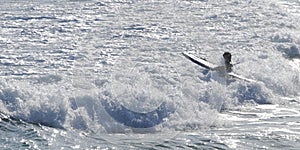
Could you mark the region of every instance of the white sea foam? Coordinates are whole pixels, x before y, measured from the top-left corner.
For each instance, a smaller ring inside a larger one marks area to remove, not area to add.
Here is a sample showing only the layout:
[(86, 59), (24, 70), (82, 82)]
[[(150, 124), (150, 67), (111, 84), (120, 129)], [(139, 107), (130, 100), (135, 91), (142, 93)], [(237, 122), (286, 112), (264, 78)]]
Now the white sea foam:
[[(234, 148), (238, 149), (265, 148), (275, 146), (297, 146), (299, 130), (297, 126), (300, 84), (299, 71), (299, 51), (300, 47), (299, 26), (299, 1), (232, 0), (222, 1), (217, 0), (146, 1), (107, 0), (102, 2), (88, 1), (38, 1), (34, 2), (22, 1), (18, 3), (4, 0), (0, 8), (1, 12), (0, 23), (0, 46), (1, 50), (0, 59), (0, 112), (14, 119), (40, 125), (32, 128), (44, 127), (38, 132), (32, 131), (28, 134), (38, 138), (42, 133), (47, 145), (54, 145), (54, 149), (62, 148), (62, 141), (71, 141), (72, 145), (68, 147), (94, 149), (96, 143), (104, 147), (106, 141), (101, 138), (88, 136), (115, 133), (122, 133), (111, 135), (108, 141), (119, 140), (116, 145), (125, 149), (129, 142), (135, 148), (172, 148), (200, 148), (206, 144), (214, 148)], [(127, 108), (137, 112), (145, 113), (155, 109), (165, 101), (168, 108), (174, 111), (163, 123), (150, 129), (134, 129), (126, 126), (110, 117), (101, 104), (103, 98), (119, 102)], [(229, 83), (215, 72), (209, 71), (194, 64), (180, 55), (184, 51), (189, 51), (198, 56), (218, 65), (222, 65), (222, 54), (226, 51), (232, 52), (235, 73), (258, 81), (255, 83), (249, 83), (237, 80)], [(27, 131), (27, 128), (19, 127), (24, 137), (15, 141), (36, 147), (36, 141), (27, 137), (23, 130)], [(161, 143), (167, 137), (158, 133), (166, 134), (174, 139)], [(87, 132), (76, 139), (78, 135), (72, 131)], [(195, 132), (201, 132), (211, 140), (205, 139)], [(155, 144), (151, 143), (152, 133), (159, 137), (153, 140)], [(61, 130), (55, 128), (63, 128), (68, 133), (60, 135)], [(142, 140), (145, 136), (147, 140), (137, 143), (134, 139)], [(10, 123), (4, 116), (1, 122)], [(12, 127), (7, 127), (13, 131), (19, 131)], [(54, 131), (46, 126), (55, 127)], [(58, 141), (56, 137), (66, 140)], [(191, 134), (180, 134), (191, 131)], [(259, 131), (267, 129), (263, 134)], [(112, 142), (111, 147), (117, 146)], [(290, 128), (285, 130), (280, 128)]]

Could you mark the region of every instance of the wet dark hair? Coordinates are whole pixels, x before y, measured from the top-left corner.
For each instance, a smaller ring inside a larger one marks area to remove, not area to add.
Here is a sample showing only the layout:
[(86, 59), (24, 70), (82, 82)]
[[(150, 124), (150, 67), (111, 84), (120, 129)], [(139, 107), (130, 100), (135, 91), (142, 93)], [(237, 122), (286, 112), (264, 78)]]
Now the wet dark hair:
[(227, 61), (231, 62), (231, 53), (227, 52), (226, 51), (223, 55), (224, 59)]

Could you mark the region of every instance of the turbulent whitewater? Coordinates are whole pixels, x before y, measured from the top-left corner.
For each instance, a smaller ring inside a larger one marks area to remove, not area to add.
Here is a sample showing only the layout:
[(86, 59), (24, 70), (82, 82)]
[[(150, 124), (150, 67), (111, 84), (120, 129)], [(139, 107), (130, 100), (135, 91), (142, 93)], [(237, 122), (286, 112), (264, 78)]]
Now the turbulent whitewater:
[[(180, 149), (300, 149), (300, 111), (300, 30), (299, 26), (300, 8), (300, 1), (292, 0), (161, 0), (144, 1), (140, 0), (106, 0), (102, 1), (92, 0), (52, 0), (20, 1), (2, 0), (0, 9), (0, 149)], [(188, 52), (215, 64), (222, 65), (222, 54), (226, 51), (231, 52), (234, 72), (247, 78), (254, 79), (255, 83), (236, 81), (229, 83), (215, 72), (204, 69), (186, 59), (181, 53)], [(145, 114), (150, 111), (155, 117), (154, 109), (167, 110), (172, 113), (161, 112), (163, 117), (155, 120), (158, 125), (151, 124), (145, 128), (135, 128), (131, 123), (121, 123), (112, 117), (113, 110), (102, 104), (103, 100), (113, 101), (120, 104), (121, 110), (136, 112), (127, 114)]]

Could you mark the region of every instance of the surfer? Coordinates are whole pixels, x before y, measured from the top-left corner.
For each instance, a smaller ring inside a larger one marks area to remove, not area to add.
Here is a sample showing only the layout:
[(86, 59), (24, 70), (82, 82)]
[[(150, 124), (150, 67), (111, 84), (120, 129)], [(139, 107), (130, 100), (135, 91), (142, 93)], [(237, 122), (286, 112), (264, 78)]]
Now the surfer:
[(210, 70), (215, 71), (217, 71), (219, 75), (220, 76), (228, 78), (228, 77), (232, 78), (236, 78), (244, 81), (251, 82), (256, 82), (255, 80), (249, 79), (239, 75), (233, 72), (233, 65), (231, 62), (231, 53), (227, 52), (224, 52), (223, 55), (224, 62), (225, 64), (221, 66), (218, 66), (214, 64), (209, 62), (206, 60), (202, 58), (198, 58), (195, 56), (191, 54), (184, 52), (183, 55), (190, 60), (198, 65)]
[(225, 63), (225, 69), (227, 73), (230, 72), (232, 72), (232, 69), (233, 65), (231, 63), (231, 55), (232, 57), (231, 53), (227, 52), (226, 51), (223, 55), (223, 56)]
[(223, 57), (225, 65), (223, 66), (217, 66), (209, 62), (202, 58), (198, 58), (192, 55), (187, 53), (183, 53), (184, 56), (189, 59), (193, 62), (201, 66), (210, 70), (217, 71), (221, 74), (219, 75), (227, 75), (225, 74), (229, 73), (233, 71), (232, 67), (234, 66), (231, 63), (231, 55), (232, 57), (231, 53), (227, 52), (224, 52), (223, 55)]
[(231, 63), (231, 55), (232, 57), (231, 53), (227, 52), (224, 52), (223, 55), (223, 57), (225, 65), (219, 66), (212, 68), (212, 70), (218, 71), (219, 75), (224, 76), (228, 73), (232, 72), (233, 68), (232, 70), (233, 65)]

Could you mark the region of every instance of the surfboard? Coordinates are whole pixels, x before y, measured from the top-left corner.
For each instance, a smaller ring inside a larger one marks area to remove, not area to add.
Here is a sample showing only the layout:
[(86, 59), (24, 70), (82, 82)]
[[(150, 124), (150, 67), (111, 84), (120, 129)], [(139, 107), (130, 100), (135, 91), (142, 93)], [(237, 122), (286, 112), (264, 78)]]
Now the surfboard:
[(230, 76), (230, 77), (239, 79), (243, 81), (250, 82), (257, 82), (255, 80), (244, 77), (233, 72), (231, 72), (227, 74)]
[(214, 64), (209, 62), (202, 58), (199, 58), (191, 54), (185, 52), (181, 53), (188, 59), (195, 63), (196, 64), (201, 66), (207, 69), (212, 70), (213, 70), (218, 67), (218, 66)]
[(164, 102), (157, 107), (156, 109), (149, 112), (144, 112), (142, 113), (133, 111), (125, 107), (119, 103), (115, 101), (102, 100), (101, 102), (104, 107), (105, 110), (113, 119), (122, 124), (133, 128), (148, 128), (153, 127), (163, 122), (173, 111), (167, 108), (166, 103)]
[[(210, 70), (214, 71), (218, 71), (223, 73), (224, 71), (225, 70), (220, 68), (222, 68), (222, 66), (218, 66), (210, 62), (209, 62), (203, 58), (199, 58), (193, 55), (186, 52), (181, 53), (188, 59), (195, 63), (196, 64)], [(250, 82), (256, 82), (255, 80), (247, 78), (233, 72), (229, 72), (231, 73), (225, 73), (227, 74), (223, 77), (230, 78), (235, 78), (243, 81)]]

